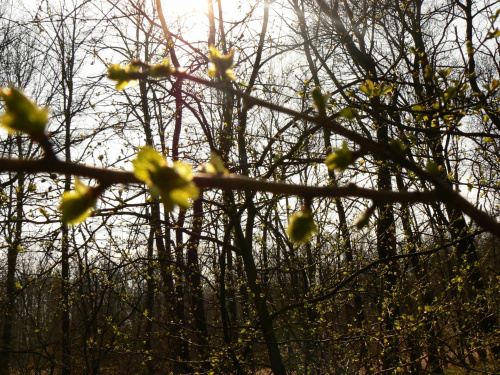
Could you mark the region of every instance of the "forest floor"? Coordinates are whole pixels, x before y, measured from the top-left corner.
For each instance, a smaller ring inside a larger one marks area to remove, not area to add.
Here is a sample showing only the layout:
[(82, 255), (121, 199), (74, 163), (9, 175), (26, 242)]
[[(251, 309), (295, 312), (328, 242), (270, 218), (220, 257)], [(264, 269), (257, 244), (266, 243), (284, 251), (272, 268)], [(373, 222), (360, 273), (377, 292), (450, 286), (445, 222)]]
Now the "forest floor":
[(480, 374), (493, 375), (498, 374), (499, 365), (497, 362), (496, 364), (490, 361), (485, 362), (479, 362), (473, 365), (469, 365), (466, 367), (455, 366), (445, 369), (444, 375), (455, 375), (476, 374)]

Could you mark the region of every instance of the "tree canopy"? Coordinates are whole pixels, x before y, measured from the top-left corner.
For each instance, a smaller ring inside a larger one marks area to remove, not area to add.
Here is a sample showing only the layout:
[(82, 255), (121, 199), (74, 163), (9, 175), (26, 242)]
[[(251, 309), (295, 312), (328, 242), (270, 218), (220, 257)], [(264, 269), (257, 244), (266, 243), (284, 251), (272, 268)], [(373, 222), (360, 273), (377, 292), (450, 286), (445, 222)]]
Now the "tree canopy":
[(0, 68), (1, 104), (0, 169), (0, 308), (0, 374), (29, 373), (93, 374), (108, 373), (306, 374), (498, 372), (500, 351), (498, 250), (500, 113), (498, 1), (488, 0), (388, 1), (315, 0), (203, 1), (182, 7), (163, 0), (62, 0), (0, 5)]

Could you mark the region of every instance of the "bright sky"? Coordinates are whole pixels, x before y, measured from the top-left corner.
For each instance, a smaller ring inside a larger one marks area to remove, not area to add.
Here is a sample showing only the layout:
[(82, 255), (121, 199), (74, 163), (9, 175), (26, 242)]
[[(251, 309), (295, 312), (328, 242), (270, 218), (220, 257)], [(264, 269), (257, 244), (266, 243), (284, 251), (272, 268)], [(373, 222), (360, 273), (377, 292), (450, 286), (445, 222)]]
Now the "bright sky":
[(207, 6), (206, 0), (162, 0), (163, 10), (166, 16), (176, 16), (185, 14), (193, 12), (206, 12)]
[[(206, 13), (208, 8), (207, 4), (207, 0), (162, 0), (163, 9), (166, 16), (174, 14), (179, 15), (198, 12), (202, 13)], [(242, 2), (243, 1), (237, 0), (220, 0), (222, 3), (223, 14), (227, 17), (228, 15), (231, 19), (233, 14), (239, 11), (238, 9)], [(214, 13), (217, 15), (218, 13), (218, 0), (213, 0)]]
[(184, 14), (192, 12), (207, 12), (207, 0), (162, 0), (163, 7), (165, 13), (175, 13), (178, 15)]
[[(162, 4), (163, 12), (168, 23), (179, 19), (182, 29), (182, 37), (190, 42), (201, 41), (206, 41), (208, 36), (208, 20), (207, 15), (208, 9), (207, 0), (161, 0)], [(255, 0), (213, 0), (214, 13), (217, 25), (219, 12), (218, 10), (219, 2), (220, 1), (223, 13), (223, 18), (225, 22), (237, 20), (244, 18), (247, 13), (251, 10), (251, 6), (257, 3)]]

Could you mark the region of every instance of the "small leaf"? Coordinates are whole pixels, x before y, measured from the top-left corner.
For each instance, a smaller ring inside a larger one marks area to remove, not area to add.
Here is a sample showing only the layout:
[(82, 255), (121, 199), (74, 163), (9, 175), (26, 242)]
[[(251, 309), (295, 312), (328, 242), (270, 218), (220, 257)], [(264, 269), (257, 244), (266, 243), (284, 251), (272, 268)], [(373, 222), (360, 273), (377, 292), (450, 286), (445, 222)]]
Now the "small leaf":
[(448, 69), (440, 69), (438, 72), (439, 76), (443, 78), (446, 78), (451, 72), (451, 68), (446, 68)]
[(473, 54), (474, 52), (473, 46), (471, 41), (469, 40), (466, 41), (466, 45), (467, 53), (469, 54)]
[(340, 111), (340, 115), (345, 118), (349, 120), (351, 120), (357, 117), (358, 116), (358, 112), (357, 110), (353, 108), (347, 107)]
[(229, 54), (223, 56), (218, 49), (213, 46), (210, 46), (209, 51), (209, 58), (213, 65), (210, 67), (208, 72), (209, 76), (218, 78), (222, 81), (227, 80), (234, 81), (235, 77), (234, 73), (231, 68), (232, 68), (234, 64), (233, 62), (234, 50), (231, 50)]
[(384, 82), (380, 85), (380, 95), (383, 95), (389, 93), (393, 91), (393, 86)]
[(487, 37), (487, 39), (491, 39), (496, 38), (500, 36), (500, 29), (496, 28), (491, 32), (488, 32)]
[(389, 141), (389, 145), (392, 151), (396, 152), (398, 154), (403, 154), (406, 149), (406, 147), (400, 140), (392, 139)]
[(166, 197), (162, 195), (162, 202), (167, 206), (171, 207), (170, 212), (177, 204), (182, 210), (188, 209), (190, 204), (190, 200), (197, 199), (199, 192), (197, 187), (192, 183), (190, 183), (183, 187), (178, 189), (173, 189)]
[(375, 205), (370, 206), (370, 207), (357, 217), (354, 223), (357, 228), (357, 229), (361, 229), (365, 227), (365, 226), (369, 224), (370, 219), (374, 212), (376, 207)]
[(329, 169), (333, 169), (339, 171), (344, 171), (347, 167), (353, 163), (355, 159), (354, 160), (353, 154), (348, 148), (347, 144), (344, 140), (342, 148), (334, 150), (333, 153), (328, 156), (325, 162)]
[(489, 91), (492, 91), (496, 89), (499, 85), (499, 81), (497, 79), (493, 79), (489, 86)]
[(148, 186), (153, 184), (151, 177), (151, 175), (158, 172), (162, 167), (166, 166), (167, 163), (164, 157), (163, 157), (155, 150), (151, 147), (146, 147), (141, 149), (136, 158), (132, 161), (134, 168), (134, 175), (140, 180), (146, 183)]
[(168, 78), (174, 72), (174, 68), (170, 66), (169, 59), (165, 58), (162, 63), (152, 66), (149, 70), (148, 75), (153, 78)]
[(133, 161), (134, 171), (135, 176), (140, 180), (146, 183), (150, 189), (151, 194), (156, 197), (160, 196), (166, 211), (172, 211), (177, 205), (182, 209), (189, 208), (189, 199), (196, 199), (198, 196), (198, 189), (192, 181), (193, 177), (192, 169), (190, 165), (180, 162), (175, 162), (173, 167), (169, 167), (165, 158), (151, 147), (146, 147), (141, 150)]
[(38, 106), (25, 97), (21, 92), (14, 87), (0, 89), (0, 95), (5, 103), (6, 110), (0, 121), (0, 125), (4, 127), (9, 133), (19, 132), (23, 132), (31, 135), (43, 133), (47, 122), (48, 122), (48, 109), (44, 108), (38, 108)]
[(133, 85), (137, 84), (136, 74), (140, 67), (136, 64), (131, 64), (122, 68), (119, 64), (115, 64), (108, 67), (108, 73), (107, 78), (116, 81), (116, 87), (115, 85), (116, 90), (122, 90)]
[(393, 86), (384, 82), (383, 82), (378, 85), (375, 84), (372, 80), (368, 79), (360, 86), (360, 90), (365, 93), (365, 94), (371, 98), (380, 96), (390, 92), (393, 90)]
[(313, 233), (317, 232), (317, 228), (314, 222), (311, 211), (309, 209), (305, 209), (290, 216), (288, 225), (287, 232), (291, 241), (295, 243), (303, 243), (308, 241), (311, 237)]
[(371, 96), (372, 94), (372, 88), (371, 90), (367, 84), (363, 84), (360, 86), (360, 90), (366, 94), (367, 96)]
[(495, 20), (497, 19), (500, 14), (500, 9), (499, 9), (497, 10), (496, 10), (495, 14), (491, 16), (490, 15), (490, 19), (494, 21)]
[(428, 80), (429, 80), (433, 79), (434, 75), (434, 71), (433, 71), (431, 66), (429, 65), (427, 66), (426, 67), (424, 73), (424, 78)]
[(211, 158), (209, 163), (206, 163), (202, 166), (201, 171), (205, 173), (208, 173), (216, 175), (228, 175), (229, 171), (225, 168), (224, 163), (222, 159), (216, 152), (212, 151), (211, 154)]
[(75, 180), (75, 191), (68, 191), (63, 194), (60, 209), (62, 213), (62, 221), (68, 224), (77, 224), (82, 222), (89, 216), (90, 216), (95, 205), (97, 198), (94, 190), (80, 183), (79, 180)]
[(434, 174), (438, 174), (440, 170), (440, 166), (436, 163), (432, 161), (428, 161), (426, 164), (426, 168), (425, 168), (428, 173)]
[(326, 113), (326, 109), (328, 101), (330, 95), (327, 94), (323, 95), (320, 88), (316, 87), (311, 92), (314, 104), (313, 107), (317, 109), (322, 114)]

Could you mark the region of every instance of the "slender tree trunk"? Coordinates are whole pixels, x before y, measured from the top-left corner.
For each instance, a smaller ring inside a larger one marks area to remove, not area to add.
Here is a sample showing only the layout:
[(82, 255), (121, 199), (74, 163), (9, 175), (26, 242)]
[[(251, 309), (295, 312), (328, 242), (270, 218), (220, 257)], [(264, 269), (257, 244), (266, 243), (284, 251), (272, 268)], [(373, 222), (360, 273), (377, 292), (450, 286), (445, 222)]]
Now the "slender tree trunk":
[(199, 263), (198, 250), (202, 228), (203, 220), (203, 206), (201, 195), (193, 204), (193, 224), (192, 233), (187, 243), (187, 275), (189, 286), (191, 290), (191, 299), (196, 328), (198, 335), (198, 341), (200, 349), (201, 360), (206, 362), (208, 347), (208, 332), (204, 302), (203, 290), (203, 286), (201, 282), (201, 271)]
[(148, 313), (144, 313), (145, 323), (145, 336), (144, 345), (145, 361), (146, 365), (145, 369), (146, 375), (154, 375), (155, 371), (154, 362), (148, 358), (152, 358), (152, 346), (153, 324), (154, 316), (155, 318), (154, 310), (155, 288), (156, 288), (154, 276), (154, 245), (155, 231), (153, 227), (150, 227), (150, 232), (147, 245), (147, 263), (148, 261), (146, 276), (146, 298), (144, 311)]
[[(439, 361), (439, 357), (440, 349), (438, 343), (438, 339), (435, 332), (436, 329), (434, 319), (427, 317), (431, 319), (425, 319), (424, 328), (424, 334), (429, 336), (426, 342), (427, 350), (425, 353), (419, 348), (416, 340), (411, 339), (408, 346), (413, 348), (410, 353), (410, 361), (411, 359), (410, 369), (411, 373), (418, 374), (422, 372), (421, 357), (426, 354), (428, 358), (427, 363), (426, 370), (434, 374), (443, 374), (444, 372)], [(409, 217), (409, 204), (404, 204), (401, 208), (401, 219), (407, 243), (409, 253), (415, 253), (417, 248), (418, 239), (411, 226), (411, 221)], [(427, 282), (427, 272), (425, 264), (419, 256), (413, 256), (411, 262), (415, 279), (417, 283)], [(422, 298), (421, 302), (417, 301), (417, 303), (421, 303), (425, 306), (430, 306), (433, 302), (433, 293), (424, 285)], [(400, 174), (396, 174), (396, 180), (399, 191), (408, 191)]]
[[(13, 224), (12, 238), (10, 239), (7, 252), (7, 274), (5, 288), (6, 292), (4, 301), (2, 301), (3, 308), (2, 321), (2, 341), (0, 347), (0, 375), (7, 375), (11, 373), (10, 369), (11, 355), (13, 347), (12, 336), (12, 332), (15, 325), (15, 303), (17, 292), (15, 277), (17, 266), (17, 259), (21, 244), (22, 232), (23, 208), (23, 204), (25, 177), (24, 173), (19, 173), (18, 178), (18, 185), (15, 193), (16, 199), (15, 214), (16, 220)], [(20, 136), (16, 136), (19, 152), (19, 158), (23, 159)]]
[(213, 0), (207, 0), (207, 5), (208, 11), (207, 15), (209, 22), (209, 30), (208, 43), (208, 47), (216, 45), (215, 44), (215, 38), (216, 34), (215, 21), (214, 13)]
[(280, 350), (278, 341), (271, 316), (267, 304), (266, 299), (263, 293), (260, 280), (258, 279), (257, 268), (253, 256), (251, 248), (247, 248), (244, 235), (238, 220), (234, 217), (235, 224), (235, 229), (236, 235), (241, 252), (247, 281), (252, 295), (252, 301), (258, 317), (260, 328), (263, 334), (265, 343), (268, 353), (273, 374), (278, 375), (285, 375), (286, 373)]
[(183, 250), (183, 228), (185, 220), (185, 212), (181, 210), (176, 224), (175, 235), (176, 239), (175, 252), (175, 282), (176, 324), (178, 325), (179, 355), (180, 362), (177, 363), (178, 369), (182, 371), (182, 373), (187, 373), (191, 371), (191, 355), (188, 344), (188, 337), (186, 337), (187, 331), (188, 333), (185, 312), (185, 300), (186, 294), (184, 286), (185, 274), (185, 264)]

